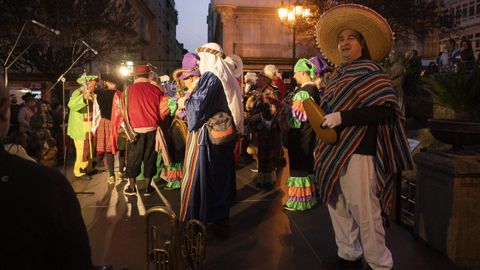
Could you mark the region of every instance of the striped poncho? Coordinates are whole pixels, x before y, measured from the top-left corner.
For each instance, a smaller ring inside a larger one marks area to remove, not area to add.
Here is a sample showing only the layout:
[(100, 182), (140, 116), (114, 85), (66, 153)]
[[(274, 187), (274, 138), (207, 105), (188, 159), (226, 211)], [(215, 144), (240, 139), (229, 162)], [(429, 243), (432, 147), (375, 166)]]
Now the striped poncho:
[[(384, 105), (388, 104), (395, 108), (395, 117), (377, 126), (377, 135), (376, 154), (373, 159), (377, 178), (377, 185), (378, 195), (384, 212), (388, 214), (391, 209), (393, 190), (393, 174), (400, 171), (413, 168), (413, 163), (409, 149), (404, 128), (405, 118), (398, 105), (396, 94), (389, 77), (377, 63), (369, 60), (358, 60), (347, 64), (340, 65), (328, 83), (326, 89), (324, 98), (321, 103), (323, 108), (327, 113), (344, 111), (364, 107)], [(353, 154), (362, 140), (367, 130), (367, 126), (355, 126), (345, 127), (341, 126), (338, 130), (339, 136), (337, 144), (331, 145), (320, 142), (314, 152), (314, 165), (316, 176), (320, 184), (320, 191), (324, 202), (329, 202), (335, 184), (339, 179), (341, 169)]]

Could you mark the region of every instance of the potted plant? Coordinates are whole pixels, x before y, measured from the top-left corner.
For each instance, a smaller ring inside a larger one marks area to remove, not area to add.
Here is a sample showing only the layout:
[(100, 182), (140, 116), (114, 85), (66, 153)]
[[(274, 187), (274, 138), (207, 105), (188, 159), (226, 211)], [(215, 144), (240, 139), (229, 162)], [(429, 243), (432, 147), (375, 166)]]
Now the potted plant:
[(466, 145), (480, 144), (480, 68), (467, 69), (460, 64), (456, 64), (444, 72), (436, 73), (422, 77), (423, 88), (431, 94), (434, 102), (449, 109), (454, 112), (453, 119), (429, 119), (430, 129), (433, 136), (440, 141), (448, 144), (452, 144), (456, 149)]

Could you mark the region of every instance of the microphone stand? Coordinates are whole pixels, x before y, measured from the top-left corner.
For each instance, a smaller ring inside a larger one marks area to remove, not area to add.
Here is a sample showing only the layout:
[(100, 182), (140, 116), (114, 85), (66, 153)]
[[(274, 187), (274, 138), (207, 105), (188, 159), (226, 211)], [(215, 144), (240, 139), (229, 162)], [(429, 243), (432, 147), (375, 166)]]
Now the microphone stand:
[[(89, 51), (89, 49), (87, 48), (81, 53), (67, 69), (66, 71), (59, 76), (57, 80), (46, 92), (46, 94), (53, 90), (53, 89), (57, 84), (73, 67), (83, 56), (85, 53)], [(62, 97), (64, 95), (63, 93)]]
[[(56, 86), (59, 81), (62, 81), (62, 102), (63, 110), (62, 125), (63, 147), (63, 166), (64, 174), (66, 177), (66, 157), (67, 153), (66, 144), (66, 125), (65, 121), (66, 115), (65, 94), (65, 89), (64, 85), (65, 81), (65, 76), (74, 66), (83, 56), (83, 55), (89, 51), (89, 49), (85, 49), (63, 73), (59, 76), (57, 80), (50, 88), (46, 93), (48, 93)], [(95, 193), (93, 192), (76, 192), (76, 194), (85, 194), (92, 195)]]
[(65, 123), (66, 113), (65, 96), (64, 91), (65, 93), (65, 81), (66, 81), (65, 77), (62, 76), (60, 79), (62, 82), (62, 112), (62, 139), (63, 159), (63, 170), (65, 177), (66, 175), (66, 157), (67, 153), (66, 146), (66, 136), (65, 127), (66, 129)]
[(5, 61), (3, 66), (4, 70), (4, 83), (5, 89), (7, 89), (8, 83), (8, 70), (11, 66), (13, 64), (31, 47), (36, 40), (35, 40), (25, 49), (9, 64), (8, 62), (10, 58), (18, 43), (21, 36), (22, 35), (26, 25), (26, 24), (31, 21), (25, 21), (17, 37), (15, 42), (8, 55)]

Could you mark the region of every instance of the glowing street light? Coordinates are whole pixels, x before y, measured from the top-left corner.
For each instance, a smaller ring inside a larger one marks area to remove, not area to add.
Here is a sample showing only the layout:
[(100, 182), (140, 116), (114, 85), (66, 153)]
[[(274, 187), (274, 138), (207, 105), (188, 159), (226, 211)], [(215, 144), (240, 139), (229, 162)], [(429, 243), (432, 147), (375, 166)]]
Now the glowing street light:
[(121, 66), (119, 70), (120, 75), (123, 77), (125, 77), (129, 75), (130, 73), (130, 72), (127, 67), (123, 66)]
[(125, 61), (127, 62), (122, 61), (119, 70), (119, 74), (123, 77), (125, 77), (130, 76), (133, 70), (133, 62), (131, 61)]
[(299, 21), (311, 16), (311, 12), (309, 8), (303, 6), (303, 4), (298, 0), (290, 1), (290, 0), (286, 3), (282, 0), (280, 5), (278, 9), (278, 15), (281, 23), (287, 25), (293, 29), (293, 37), (292, 54), (293, 62), (295, 62), (296, 54), (296, 25)]

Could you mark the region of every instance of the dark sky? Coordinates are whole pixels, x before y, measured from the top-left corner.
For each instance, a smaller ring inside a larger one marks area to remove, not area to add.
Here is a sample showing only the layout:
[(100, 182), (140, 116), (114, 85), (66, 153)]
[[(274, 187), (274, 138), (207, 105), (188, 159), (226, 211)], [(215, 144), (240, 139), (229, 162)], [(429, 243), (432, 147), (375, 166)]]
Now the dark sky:
[(208, 5), (211, 0), (176, 0), (175, 3), (179, 18), (179, 22), (177, 26), (177, 39), (179, 42), (184, 44), (185, 49), (193, 52), (195, 48), (199, 47), (207, 42), (207, 23)]

